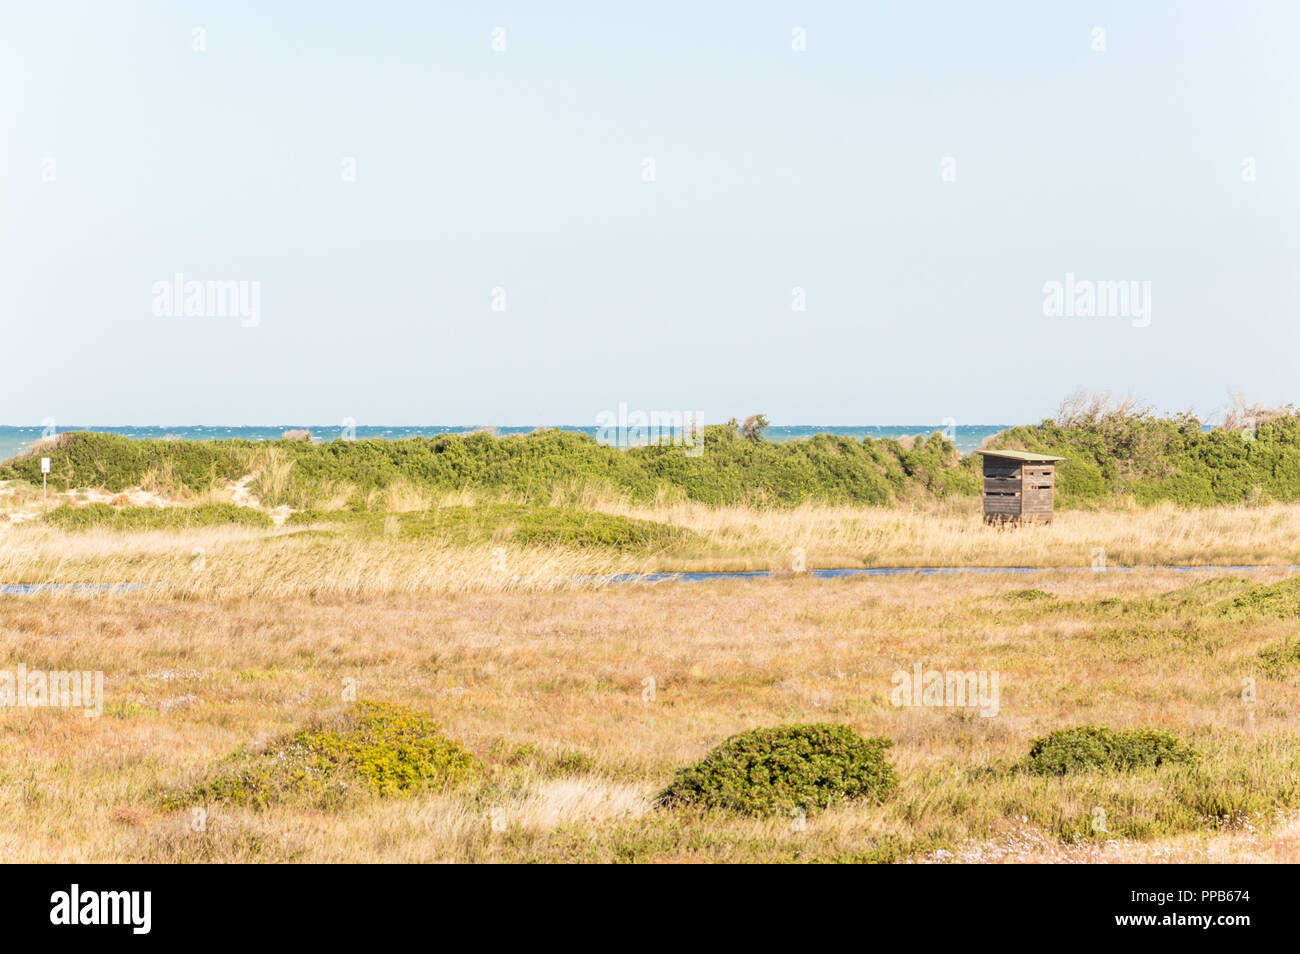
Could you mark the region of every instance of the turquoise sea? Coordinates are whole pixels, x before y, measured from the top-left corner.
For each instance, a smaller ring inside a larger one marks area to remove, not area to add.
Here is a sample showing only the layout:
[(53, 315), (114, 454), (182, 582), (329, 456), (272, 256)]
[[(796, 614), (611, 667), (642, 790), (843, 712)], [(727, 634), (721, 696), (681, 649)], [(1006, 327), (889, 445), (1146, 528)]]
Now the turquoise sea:
[[(63, 426), (52, 428), (39, 426), (0, 426), (0, 461), (14, 456), (51, 431), (91, 430), (119, 434), (134, 439), (158, 438), (198, 440), (240, 439), (258, 441), (278, 439), (285, 431), (307, 429), (319, 440), (333, 440), (343, 436), (343, 428), (338, 425), (281, 424), (252, 426), (108, 426), (88, 424)], [(892, 438), (943, 431), (951, 434), (958, 449), (965, 454), (979, 447), (984, 439), (1013, 425), (969, 425), (952, 428), (941, 424), (911, 424), (907, 425), (773, 425), (765, 433), (769, 440), (782, 441), (804, 438), (820, 433), (855, 437)], [(476, 429), (476, 425), (374, 426), (356, 425), (355, 439), (375, 438), (397, 440), (416, 436), (427, 437), (450, 433), (466, 433)], [(539, 425), (494, 428), (500, 434), (523, 434), (535, 430)], [(560, 425), (559, 429), (596, 435), (599, 427)]]

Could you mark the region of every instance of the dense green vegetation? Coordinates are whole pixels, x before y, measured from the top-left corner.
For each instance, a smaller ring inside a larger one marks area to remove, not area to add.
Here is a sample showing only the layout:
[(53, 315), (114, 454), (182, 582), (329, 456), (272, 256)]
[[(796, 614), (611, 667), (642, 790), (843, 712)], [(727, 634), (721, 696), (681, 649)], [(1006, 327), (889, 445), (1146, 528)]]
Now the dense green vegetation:
[(897, 776), (884, 754), (893, 742), (885, 738), (863, 738), (846, 725), (810, 724), (756, 729), (730, 737), (695, 764), (680, 770), (670, 785), (656, 799), (660, 807), (695, 806), (766, 816), (802, 811), (809, 815), (841, 800), (881, 799), (897, 786)]
[(468, 751), (439, 733), (437, 725), (422, 714), (403, 706), (361, 701), (333, 719), (323, 720), (275, 741), (259, 752), (242, 750), (227, 759), (223, 771), (187, 791), (167, 794), (162, 801), (170, 808), (189, 804), (230, 803), (259, 808), (287, 800), (335, 809), (357, 794), (368, 793), (382, 796), (405, 795), (420, 791), (445, 789), (477, 776), (482, 766)]
[(1022, 766), (1028, 772), (1039, 775), (1063, 775), (1085, 771), (1122, 772), (1171, 764), (1188, 764), (1196, 761), (1197, 752), (1176, 738), (1160, 730), (1140, 729), (1114, 731), (1104, 726), (1082, 726), (1055, 731), (1034, 741)]
[(650, 500), (660, 492), (712, 504), (755, 503), (794, 504), (810, 498), (885, 505), (918, 488), (937, 493), (976, 489), (974, 478), (956, 471), (957, 451), (938, 434), (909, 452), (896, 441), (866, 441), (821, 435), (805, 441), (781, 443), (742, 439), (734, 429), (722, 426), (705, 429), (703, 454), (690, 458), (681, 447), (657, 446), (618, 449), (598, 444), (591, 436), (555, 430), (498, 438), (485, 434), (391, 441), (334, 442), (315, 446), (296, 441), (284, 449), (293, 462), (291, 484), (274, 503), (294, 503), (297, 495), (320, 496), (341, 484), (355, 487), (359, 496), (404, 480), (432, 490), (470, 488), (507, 492), (535, 500), (547, 500), (556, 486), (596, 485), (639, 500)]
[[(780, 443), (765, 441), (756, 433), (745, 439), (735, 426), (720, 425), (705, 428), (703, 453), (691, 458), (681, 446), (645, 446), (623, 450), (599, 444), (590, 435), (554, 430), (498, 438), (486, 433), (399, 440), (336, 441), (318, 444), (303, 440), (194, 442), (132, 439), (100, 433), (70, 432), (60, 436), (58, 446), (42, 452), (55, 460), (50, 484), (57, 489), (97, 487), (114, 492), (148, 483), (195, 493), (254, 471), (266, 472), (253, 486), (264, 505), (308, 509), (344, 495), (353, 509), (370, 509), (373, 493), (400, 485), (427, 490), (481, 489), (548, 503), (555, 487), (594, 486), (647, 501), (662, 493), (712, 504), (795, 504), (809, 499), (882, 505), (906, 498), (977, 492), (978, 480), (949, 442), (938, 433), (907, 448), (897, 440), (867, 440), (821, 435), (805, 440)], [(0, 464), (0, 478), (40, 483), (39, 459), (34, 455)]]
[(246, 474), (249, 450), (257, 445), (244, 441), (135, 440), (119, 435), (94, 432), (69, 432), (59, 436), (53, 448), (14, 458), (0, 465), (0, 479), (21, 479), (37, 486), (41, 485), (40, 457), (49, 456), (52, 462), (49, 485), (53, 489), (94, 488), (115, 492), (144, 484), (147, 478), (176, 488), (205, 489), (215, 480), (234, 480)]
[(1274, 418), (1250, 431), (1202, 430), (1201, 422), (1189, 414), (1166, 419), (1141, 412), (1107, 415), (1066, 428), (1050, 421), (1034, 426), (1012, 428), (998, 437), (997, 446), (1057, 455), (1067, 458), (1058, 465), (1057, 506), (1088, 506), (1118, 495), (1131, 495), (1142, 505), (1164, 500), (1195, 507), (1263, 500), (1300, 501), (1300, 416), (1290, 414)]
[[(975, 454), (963, 459), (941, 434), (906, 442), (821, 435), (777, 444), (764, 439), (756, 416), (744, 429), (733, 424), (705, 427), (702, 454), (690, 457), (681, 446), (609, 447), (584, 434), (555, 430), (503, 437), (480, 433), (399, 440), (332, 441), (284, 440), (267, 442), (134, 440), (115, 435), (79, 432), (61, 435), (55, 447), (39, 452), (53, 458), (51, 485), (56, 489), (96, 487), (114, 492), (137, 485), (185, 495), (256, 472), (253, 488), (264, 505), (307, 509), (344, 504), (354, 510), (385, 510), (384, 494), (404, 489), (425, 492), (475, 489), (536, 503), (550, 503), (555, 490), (590, 486), (644, 501), (663, 495), (713, 504), (793, 505), (805, 501), (877, 505), (980, 493), (980, 460)], [(1009, 429), (993, 441), (996, 446), (1062, 455), (1057, 482), (1057, 507), (1092, 507), (1124, 495), (1144, 505), (1164, 500), (1191, 506), (1300, 499), (1300, 415), (1279, 412), (1250, 430), (1203, 430), (1201, 422), (1188, 414), (1161, 419), (1143, 410), (1095, 414), (1067, 425), (1051, 422)], [(0, 478), (41, 483), (37, 454), (0, 463)]]

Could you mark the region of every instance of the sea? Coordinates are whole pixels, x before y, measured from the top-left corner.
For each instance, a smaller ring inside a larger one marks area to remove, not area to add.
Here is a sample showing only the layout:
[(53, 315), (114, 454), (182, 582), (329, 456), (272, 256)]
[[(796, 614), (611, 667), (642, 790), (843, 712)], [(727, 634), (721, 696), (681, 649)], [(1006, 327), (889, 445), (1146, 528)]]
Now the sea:
[[(196, 425), (144, 426), (113, 426), (88, 424), (60, 426), (0, 426), (0, 460), (5, 460), (23, 452), (42, 437), (65, 431), (96, 431), (121, 435), (133, 439), (234, 440), (263, 441), (278, 439), (291, 430), (308, 430), (317, 440), (328, 441), (345, 437), (344, 427), (337, 425), (282, 424), (247, 426)], [(767, 439), (780, 442), (805, 438), (822, 433), (857, 438), (896, 438), (944, 432), (960, 451), (965, 454), (977, 449), (985, 439), (1014, 425), (964, 425), (954, 427), (949, 424), (872, 425), (804, 425), (772, 425), (763, 433)], [(480, 429), (482, 425), (434, 425), (416, 426), (354, 425), (349, 435), (358, 439), (377, 439), (399, 440), (412, 437), (430, 437), (445, 434), (467, 433)], [(500, 435), (531, 433), (542, 425), (492, 427)], [(596, 438), (598, 426), (547, 425), (562, 430), (586, 433)]]

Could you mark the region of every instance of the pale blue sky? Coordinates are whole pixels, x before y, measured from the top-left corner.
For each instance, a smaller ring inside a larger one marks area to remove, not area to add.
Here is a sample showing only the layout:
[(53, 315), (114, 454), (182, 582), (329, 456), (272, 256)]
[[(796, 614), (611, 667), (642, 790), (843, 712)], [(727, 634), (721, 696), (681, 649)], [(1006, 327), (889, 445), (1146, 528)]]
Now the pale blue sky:
[[(508, 4), (0, 1), (0, 424), (337, 423), (591, 424), (602, 408), (701, 409), (709, 421), (763, 410), (777, 423), (1019, 422), (1046, 416), (1074, 386), (1135, 393), (1163, 408), (1215, 409), (1233, 388), (1259, 399), (1300, 401), (1296, 260), (1300, 249), (1300, 3), (556, 2)], [(1044, 316), (1042, 285), (1065, 277), (1152, 282), (1152, 323)], [(260, 281), (261, 319), (155, 317), (151, 287), (180, 271), (187, 279)], [(357, 182), (341, 180), (342, 158), (356, 157)], [(793, 287), (806, 288), (807, 312), (791, 311)], [(791, 50), (792, 28), (806, 29), (807, 52)], [(956, 182), (941, 181), (941, 160), (956, 158)], [(492, 288), (505, 287), (507, 310), (491, 311)], [(1257, 181), (1242, 182), (1242, 158), (1255, 158)], [(657, 181), (642, 181), (642, 158), (654, 157)], [(206, 52), (192, 50), (192, 28), (206, 29)], [(1093, 27), (1106, 29), (1106, 52), (1093, 52)], [(491, 49), (496, 26), (505, 28), (506, 51)]]

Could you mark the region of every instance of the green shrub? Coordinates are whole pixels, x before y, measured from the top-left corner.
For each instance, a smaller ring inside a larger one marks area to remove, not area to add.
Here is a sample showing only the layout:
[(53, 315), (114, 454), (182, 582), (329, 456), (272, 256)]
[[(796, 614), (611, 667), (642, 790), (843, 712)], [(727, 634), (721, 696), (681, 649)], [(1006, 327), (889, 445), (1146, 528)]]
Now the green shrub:
[(1145, 411), (1100, 414), (1066, 427), (1049, 420), (1037, 425), (1012, 428), (996, 437), (998, 447), (1059, 455), (1066, 458), (1058, 467), (1057, 505), (1065, 507), (1092, 505), (1111, 496), (1132, 496), (1140, 505), (1165, 501), (1196, 507), (1270, 499), (1281, 501), (1300, 501), (1300, 417), (1292, 409), (1257, 426), (1251, 440), (1242, 431), (1204, 430), (1200, 421), (1187, 413), (1161, 419)]
[(1201, 581), (1160, 594), (1151, 604), (1152, 609), (1160, 611), (1179, 610), (1197, 610), (1213, 602), (1217, 602), (1252, 586), (1249, 580), (1242, 577), (1224, 576)]
[(247, 449), (255, 446), (249, 441), (134, 440), (120, 435), (95, 432), (67, 432), (58, 436), (55, 444), (43, 447), (0, 464), (0, 479), (23, 479), (37, 486), (41, 485), (40, 458), (51, 457), (52, 467), (48, 480), (50, 487), (62, 491), (74, 488), (99, 488), (115, 493), (141, 484), (149, 473), (165, 477), (176, 485), (193, 490), (205, 490), (215, 482), (238, 479), (246, 473)]
[(1160, 730), (1140, 729), (1115, 731), (1103, 726), (1082, 726), (1055, 731), (1034, 741), (1021, 768), (1031, 774), (1044, 775), (1064, 775), (1082, 771), (1122, 772), (1171, 764), (1191, 764), (1198, 758), (1195, 750), (1176, 738)]
[(660, 807), (691, 806), (723, 809), (751, 815), (789, 814), (799, 808), (810, 814), (829, 806), (834, 800), (883, 799), (897, 784), (897, 776), (884, 754), (893, 742), (885, 738), (863, 738), (846, 725), (810, 724), (755, 729), (729, 738), (696, 764), (679, 770), (671, 784), (656, 799)]
[(1300, 616), (1300, 576), (1295, 576), (1275, 584), (1257, 585), (1216, 605), (1219, 615), (1238, 621), (1257, 619), (1288, 619)]
[(1300, 671), (1300, 641), (1293, 641), (1289, 639), (1281, 643), (1268, 646), (1258, 654), (1263, 671), (1269, 676), (1285, 676)]
[(1015, 602), (1025, 602), (1048, 601), (1056, 599), (1055, 595), (1036, 588), (1030, 588), (1011, 591), (1004, 594), (1004, 599)]
[(265, 512), (232, 504), (206, 504), (190, 508), (184, 507), (155, 508), (149, 507), (126, 507), (118, 509), (103, 503), (92, 503), (79, 507), (63, 505), (45, 515), (44, 521), (66, 530), (82, 530), (94, 528), (105, 528), (118, 530), (159, 529), (184, 529), (209, 526), (236, 525), (270, 529), (275, 523)]
[(655, 552), (682, 545), (696, 536), (689, 530), (656, 522), (597, 512), (560, 507), (531, 507), (517, 504), (487, 503), (473, 506), (451, 506), (418, 513), (388, 514), (346, 511), (334, 512), (305, 511), (289, 516), (287, 526), (302, 526), (321, 523), (338, 523), (362, 533), (382, 535), (389, 520), (396, 519), (399, 535), (412, 539), (442, 539), (457, 545), (473, 545), (494, 542), (512, 542), (524, 546), (586, 548), (599, 547), (631, 552)]
[(680, 545), (693, 536), (690, 531), (660, 523), (604, 513), (552, 507), (533, 509), (518, 522), (512, 537), (513, 542), (523, 545), (578, 547), (602, 547), (625, 551), (657, 551)]
[(242, 750), (229, 757), (225, 770), (188, 791), (163, 797), (167, 807), (218, 802), (261, 808), (282, 801), (303, 802), (324, 808), (334, 808), (359, 795), (393, 796), (452, 787), (477, 775), (481, 764), (463, 747), (439, 734), (437, 725), (422, 714), (402, 706), (362, 701), (332, 719), (319, 721), (254, 753)]

